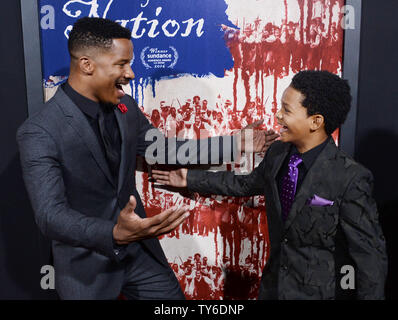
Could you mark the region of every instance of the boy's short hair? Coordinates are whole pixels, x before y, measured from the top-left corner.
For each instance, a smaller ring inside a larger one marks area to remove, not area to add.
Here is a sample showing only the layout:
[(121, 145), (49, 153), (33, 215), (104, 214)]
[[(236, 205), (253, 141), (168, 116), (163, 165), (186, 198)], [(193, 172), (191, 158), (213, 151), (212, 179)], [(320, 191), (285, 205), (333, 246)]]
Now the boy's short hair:
[(78, 20), (74, 23), (73, 28), (69, 35), (68, 44), (68, 49), (71, 56), (72, 56), (74, 52), (78, 50), (92, 47), (105, 49), (109, 49), (112, 45), (112, 40), (121, 38), (126, 39), (131, 39), (131, 32), (114, 21), (108, 19), (84, 17)]
[(307, 109), (307, 113), (309, 116), (319, 114), (323, 116), (325, 120), (325, 130), (328, 135), (331, 134), (344, 123), (350, 108), (352, 98), (350, 92), (350, 88), (347, 80), (342, 79), (338, 76), (327, 71), (302, 71), (296, 74), (293, 78), (290, 86), (299, 91), (305, 96), (301, 104)]

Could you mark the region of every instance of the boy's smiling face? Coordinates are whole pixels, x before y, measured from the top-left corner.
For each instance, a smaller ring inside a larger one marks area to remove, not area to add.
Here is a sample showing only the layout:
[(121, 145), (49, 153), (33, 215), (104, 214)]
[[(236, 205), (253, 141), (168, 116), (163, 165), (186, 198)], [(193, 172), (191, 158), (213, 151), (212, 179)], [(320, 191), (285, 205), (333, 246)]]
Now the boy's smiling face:
[(323, 117), (319, 115), (308, 116), (307, 109), (301, 104), (305, 97), (301, 92), (289, 86), (284, 92), (282, 96), (282, 104), (281, 108), (276, 115), (279, 125), (282, 126), (280, 133), (281, 141), (286, 142), (290, 142), (299, 147), (306, 146), (311, 139), (311, 135), (319, 126), (319, 118), (321, 117), (323, 123)]

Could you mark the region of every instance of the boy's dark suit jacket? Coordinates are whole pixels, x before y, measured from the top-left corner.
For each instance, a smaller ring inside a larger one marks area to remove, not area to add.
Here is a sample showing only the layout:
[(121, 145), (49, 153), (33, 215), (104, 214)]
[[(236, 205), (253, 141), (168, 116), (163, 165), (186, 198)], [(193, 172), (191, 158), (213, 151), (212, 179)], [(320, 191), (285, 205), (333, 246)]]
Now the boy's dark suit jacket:
[[(129, 200), (130, 195), (134, 195), (137, 200), (136, 213), (142, 217), (146, 217), (143, 205), (135, 185), (136, 155), (144, 156), (147, 148), (152, 142), (145, 142), (145, 134), (153, 127), (144, 116), (133, 99), (127, 95), (120, 101), (128, 107), (128, 112), (124, 113), (117, 109), (115, 111), (122, 138), (120, 172), (117, 186), (115, 183), (98, 140), (84, 115), (60, 87), (54, 96), (39, 113), (28, 119), (19, 129), (17, 134), (24, 180), (34, 210), (36, 222), (45, 236), (52, 240), (56, 289), (62, 299), (109, 299), (116, 298), (121, 290), (125, 270), (124, 257), (128, 256), (140, 259), (134, 255), (138, 243), (131, 243), (123, 250), (115, 249), (112, 235), (112, 231), (121, 210)], [(157, 238), (140, 241), (159, 262), (168, 267), (168, 263)], [(217, 159), (221, 158), (223, 151), (221, 147)], [(177, 142), (177, 150), (184, 142)], [(199, 154), (203, 145), (198, 143)], [(190, 156), (197, 160), (198, 154)]]
[[(354, 267), (356, 294), (357, 299), (383, 299), (387, 265), (385, 242), (379, 223), (376, 204), (371, 195), (373, 179), (370, 171), (354, 161), (337, 148), (331, 138), (329, 142), (321, 152), (308, 172), (297, 194), (286, 222), (282, 221), (280, 203), (276, 178), (278, 172), (292, 145), (278, 141), (271, 145), (264, 159), (250, 175), (235, 175), (231, 172), (222, 172), (212, 173), (196, 170), (189, 170), (187, 180), (189, 189), (196, 192), (239, 196), (265, 194), (270, 244), (271, 249), (269, 258), (263, 272), (260, 288), (259, 299), (337, 299), (347, 295), (341, 290), (339, 277), (342, 265), (349, 264)], [(335, 202), (332, 206), (309, 206), (306, 200), (316, 195)]]

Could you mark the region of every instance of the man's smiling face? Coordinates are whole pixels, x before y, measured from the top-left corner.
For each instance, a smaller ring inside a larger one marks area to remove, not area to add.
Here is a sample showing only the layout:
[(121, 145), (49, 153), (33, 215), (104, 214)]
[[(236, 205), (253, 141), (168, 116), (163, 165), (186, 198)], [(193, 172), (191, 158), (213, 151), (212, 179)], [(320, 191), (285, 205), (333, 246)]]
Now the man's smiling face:
[(124, 92), (121, 86), (128, 84), (130, 80), (134, 79), (134, 73), (131, 68), (130, 64), (133, 57), (133, 49), (132, 42), (127, 39), (113, 39), (111, 48), (104, 50), (99, 50), (92, 58), (94, 64), (94, 68), (91, 86), (93, 96), (98, 102), (116, 104), (120, 103), (120, 99), (124, 96)]

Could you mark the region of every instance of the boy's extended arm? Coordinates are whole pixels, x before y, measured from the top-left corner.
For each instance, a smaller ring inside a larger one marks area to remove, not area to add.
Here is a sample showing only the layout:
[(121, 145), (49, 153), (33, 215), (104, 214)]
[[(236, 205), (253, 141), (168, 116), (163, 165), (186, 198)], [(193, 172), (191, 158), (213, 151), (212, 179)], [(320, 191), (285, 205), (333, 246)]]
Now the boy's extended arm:
[(227, 171), (219, 172), (211, 172), (200, 170), (188, 170), (187, 177), (187, 188), (192, 191), (208, 194), (213, 194), (229, 196), (251, 196), (264, 194), (265, 166), (265, 159), (263, 159), (261, 163), (248, 175), (235, 175), (234, 172)]

